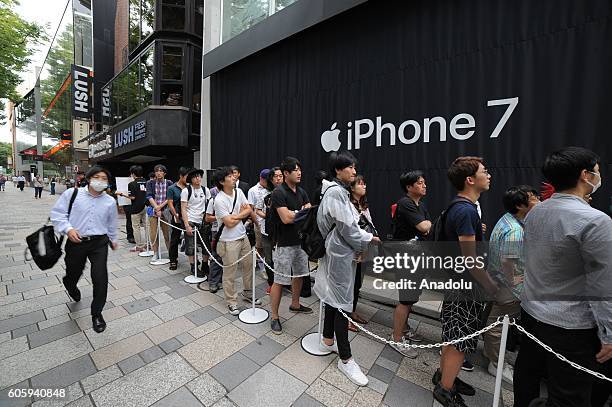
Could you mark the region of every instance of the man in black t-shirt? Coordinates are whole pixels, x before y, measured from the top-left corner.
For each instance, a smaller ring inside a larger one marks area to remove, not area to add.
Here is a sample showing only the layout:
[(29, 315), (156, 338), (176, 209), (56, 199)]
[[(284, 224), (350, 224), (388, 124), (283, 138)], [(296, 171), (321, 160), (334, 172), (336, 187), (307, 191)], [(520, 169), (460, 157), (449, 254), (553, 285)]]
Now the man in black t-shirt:
[(289, 310), (295, 313), (312, 313), (312, 309), (304, 306), (299, 302), (303, 279), (295, 276), (308, 276), (309, 271), (307, 254), (301, 249), (297, 226), (293, 223), (297, 211), (310, 207), (310, 202), (306, 191), (299, 186), (301, 179), (301, 166), (298, 160), (292, 157), (287, 157), (280, 166), (284, 176), (284, 183), (278, 186), (271, 194), (271, 211), (275, 212), (274, 231), (272, 235), (273, 244), (276, 248), (273, 254), (273, 258), (275, 270), (274, 281), (270, 291), (272, 316), (271, 321), (271, 329), (274, 334), (282, 334), (282, 329), (278, 313), (282, 292), (282, 286), (292, 284), (292, 300)]
[(130, 251), (134, 252), (140, 252), (145, 250), (145, 243), (141, 235), (141, 223), (143, 226), (146, 221), (145, 201), (146, 203), (146, 180), (142, 177), (143, 173), (143, 169), (140, 165), (135, 165), (130, 168), (130, 174), (133, 179), (133, 181), (128, 184), (128, 193), (127, 197), (124, 193), (117, 192), (118, 195), (122, 195), (131, 200), (130, 213), (125, 215), (130, 217), (133, 233), (134, 240), (137, 246)]
[[(458, 157), (448, 169), (448, 177), (457, 191), (456, 199), (463, 200), (451, 206), (447, 213), (445, 224), (445, 238), (450, 241), (457, 241), (463, 258), (474, 258), (476, 254), (475, 242), (482, 240), (482, 226), (476, 203), (482, 193), (489, 189), (491, 178), (480, 157)], [(473, 353), (476, 349), (478, 338), (461, 341), (455, 345), (444, 346), (441, 353), (440, 368), (434, 375), (432, 380), (435, 385), (433, 393), (435, 399), (444, 406), (465, 405), (460, 393), (474, 396), (475, 392), (471, 386), (463, 382), (457, 377), (465, 358), (465, 353)], [(456, 291), (448, 292), (442, 305), (441, 316), (443, 341), (452, 341), (476, 332), (480, 327), (480, 319), (485, 303), (475, 300), (470, 300)], [(491, 295), (495, 294), (498, 288), (483, 268), (475, 266), (469, 270), (469, 275)]]
[[(400, 240), (423, 239), (429, 232), (432, 225), (430, 215), (421, 199), (426, 195), (426, 185), (423, 172), (419, 170), (413, 170), (400, 175), (400, 186), (405, 196), (399, 199), (393, 220), (393, 239)], [(423, 338), (411, 330), (407, 322), (412, 307), (417, 301), (407, 301), (402, 299), (402, 293), (400, 290), (400, 300), (394, 311), (394, 324), (392, 337), (393, 341), (398, 343), (421, 342)], [(399, 346), (393, 346), (398, 352), (408, 357), (417, 358), (416, 349)], [(419, 295), (412, 291), (411, 295)]]

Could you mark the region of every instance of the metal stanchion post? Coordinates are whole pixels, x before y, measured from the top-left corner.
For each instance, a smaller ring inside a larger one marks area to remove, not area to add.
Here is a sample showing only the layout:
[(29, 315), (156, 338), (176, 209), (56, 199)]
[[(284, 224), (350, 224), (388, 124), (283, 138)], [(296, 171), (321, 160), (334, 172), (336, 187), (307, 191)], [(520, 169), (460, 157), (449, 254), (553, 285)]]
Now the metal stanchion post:
[(326, 356), (332, 353), (328, 351), (322, 351), (320, 348), (320, 343), (322, 339), (323, 311), (323, 303), (324, 302), (320, 301), (319, 314), (319, 318), (318, 331), (313, 333), (307, 334), (302, 338), (301, 342), (301, 346), (304, 351), (312, 355), (317, 356)]
[(509, 326), (509, 316), (506, 314), (503, 319), (502, 335), (499, 353), (497, 364), (497, 370), (496, 375), (494, 396), (493, 407), (499, 407), (501, 399), (501, 388), (505, 355), (507, 339), (508, 330)]
[(256, 249), (252, 247), (252, 290), (251, 294), (252, 298), (252, 307), (248, 309), (242, 311), (239, 315), (239, 320), (247, 324), (257, 324), (265, 321), (268, 319), (269, 315), (268, 311), (264, 309), (260, 308), (256, 308), (255, 303), (256, 298), (255, 291), (255, 282), (256, 258)]
[(184, 281), (190, 284), (197, 284), (203, 282), (207, 280), (206, 276), (202, 277), (198, 277), (198, 256), (197, 252), (198, 244), (198, 231), (197, 227), (193, 227), (194, 249), (194, 275), (185, 276)]
[(151, 250), (152, 246), (152, 242), (150, 241), (149, 224), (150, 218), (147, 213), (145, 224), (146, 246), (146, 250), (137, 254), (141, 257), (150, 257), (154, 255), (154, 252)]
[(171, 260), (162, 258), (161, 251), (162, 234), (161, 225), (161, 217), (157, 217), (158, 229), (158, 234), (157, 238), (158, 246), (157, 255), (157, 259), (151, 261), (150, 264), (153, 265), (163, 265), (168, 264)]

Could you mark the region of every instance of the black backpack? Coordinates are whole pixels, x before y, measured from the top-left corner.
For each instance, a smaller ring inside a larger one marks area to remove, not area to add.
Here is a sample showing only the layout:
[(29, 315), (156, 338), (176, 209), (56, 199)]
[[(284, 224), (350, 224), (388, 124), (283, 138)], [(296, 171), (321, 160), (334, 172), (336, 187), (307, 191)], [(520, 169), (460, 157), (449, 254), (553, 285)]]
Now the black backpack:
[[(48, 223), (30, 235), (26, 237), (27, 246), (26, 251), (29, 250), (33, 260), (41, 270), (46, 270), (54, 266), (62, 255), (62, 244), (65, 236), (62, 236), (58, 239), (55, 233), (53, 226), (49, 224), (49, 218)], [(75, 187), (69, 203), (68, 212), (68, 218), (74, 202), (78, 193), (78, 187)]]
[[(311, 207), (305, 216), (302, 224), (298, 231), (298, 235), (301, 242), (300, 245), (302, 249), (308, 256), (309, 260), (313, 261), (317, 261), (325, 255), (325, 241), (326, 237), (323, 236), (318, 226), (317, 219), (319, 204)], [(320, 203), (322, 203), (326, 192), (335, 186), (330, 186), (322, 195)], [(328, 234), (332, 232), (336, 225), (333, 224)]]
[(450, 202), (446, 209), (442, 211), (440, 215), (433, 221), (429, 234), (427, 236), (426, 240), (431, 241), (446, 241), (449, 239), (446, 235), (445, 228), (447, 215), (449, 210), (456, 204), (460, 202), (472, 202), (464, 198), (457, 198)]

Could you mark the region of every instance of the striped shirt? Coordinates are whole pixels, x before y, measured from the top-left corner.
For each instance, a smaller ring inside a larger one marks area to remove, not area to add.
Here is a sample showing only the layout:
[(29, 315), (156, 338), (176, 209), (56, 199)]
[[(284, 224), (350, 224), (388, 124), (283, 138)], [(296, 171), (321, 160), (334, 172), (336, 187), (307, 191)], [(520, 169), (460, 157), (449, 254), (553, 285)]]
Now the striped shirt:
[[(512, 288), (512, 292), (518, 299), (523, 289), (523, 283), (513, 284), (514, 278), (519, 277), (523, 277), (525, 268), (524, 260), (523, 243), (524, 236), (523, 223), (510, 213), (507, 213), (499, 219), (492, 231), (490, 238), (488, 271), (492, 278), (506, 284)], [(515, 266), (512, 278), (503, 275), (502, 262), (506, 259), (513, 260)]]
[(536, 206), (530, 211), (525, 220), (525, 243), (526, 264), (524, 290), (521, 297), (523, 309), (533, 317), (547, 324), (567, 329), (587, 329), (598, 327), (599, 336), (603, 343), (612, 343), (612, 221), (609, 216), (598, 210), (591, 207), (582, 199), (574, 195), (555, 193), (551, 198)]

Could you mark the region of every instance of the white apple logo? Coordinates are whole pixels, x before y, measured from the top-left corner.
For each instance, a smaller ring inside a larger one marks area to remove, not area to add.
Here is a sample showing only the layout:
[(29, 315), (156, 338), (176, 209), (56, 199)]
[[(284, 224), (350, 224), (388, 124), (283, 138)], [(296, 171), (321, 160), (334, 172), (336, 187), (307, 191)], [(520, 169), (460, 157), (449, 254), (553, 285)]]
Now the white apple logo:
[(336, 129), (337, 123), (336, 121), (331, 127), (331, 129), (323, 132), (321, 136), (321, 144), (325, 152), (337, 151), (340, 149), (341, 143), (339, 140), (340, 129)]

